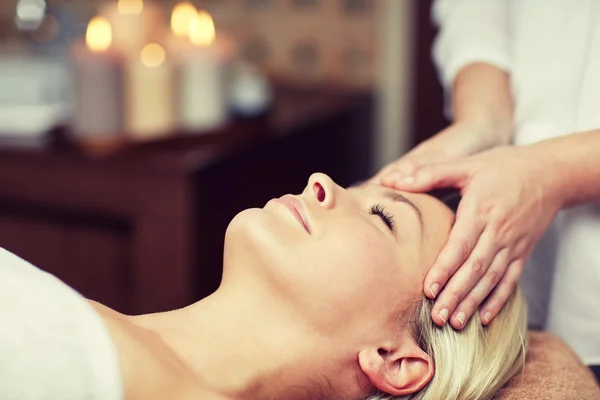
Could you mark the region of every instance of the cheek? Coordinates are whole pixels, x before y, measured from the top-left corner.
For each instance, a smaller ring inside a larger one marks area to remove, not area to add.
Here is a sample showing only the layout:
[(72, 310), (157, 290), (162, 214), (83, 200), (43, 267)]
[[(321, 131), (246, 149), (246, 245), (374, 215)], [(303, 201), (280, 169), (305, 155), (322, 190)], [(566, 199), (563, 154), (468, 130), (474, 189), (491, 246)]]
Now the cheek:
[(327, 231), (327, 235), (310, 244), (295, 261), (292, 270), (294, 278), (289, 292), (317, 324), (333, 329), (355, 322), (364, 323), (366, 319), (374, 317), (378, 319), (385, 318), (385, 314), (390, 311), (402, 289), (399, 285), (402, 280), (402, 271), (396, 245), (388, 238), (382, 237), (382, 233), (361, 227), (360, 230)]
[(381, 233), (363, 229), (360, 233), (351, 235), (340, 233), (339, 237), (345, 237), (341, 240), (327, 240), (322, 243), (324, 248), (322, 251), (325, 256), (318, 262), (320, 269), (324, 271), (325, 277), (333, 279), (340, 283), (340, 288), (345, 287), (353, 291), (360, 289), (369, 290), (386, 279), (394, 278), (399, 269), (398, 262), (398, 256), (392, 243), (381, 237)]

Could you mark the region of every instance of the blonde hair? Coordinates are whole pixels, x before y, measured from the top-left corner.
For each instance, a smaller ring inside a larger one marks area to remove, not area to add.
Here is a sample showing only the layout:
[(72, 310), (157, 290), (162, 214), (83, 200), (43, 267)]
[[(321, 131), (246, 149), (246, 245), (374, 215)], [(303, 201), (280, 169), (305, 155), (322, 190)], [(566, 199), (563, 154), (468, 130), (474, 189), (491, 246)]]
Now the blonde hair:
[(525, 301), (521, 289), (517, 287), (499, 314), (486, 327), (481, 324), (479, 313), (475, 312), (465, 327), (459, 331), (454, 329), (448, 324), (440, 328), (432, 322), (431, 315), (433, 302), (425, 297), (416, 306), (407, 326), (412, 330), (413, 337), (424, 351), (434, 360), (435, 368), (434, 376), (427, 386), (418, 392), (407, 396), (392, 396), (383, 392), (367, 398), (371, 400), (489, 400), (512, 377), (524, 367), (526, 348), (526, 310)]

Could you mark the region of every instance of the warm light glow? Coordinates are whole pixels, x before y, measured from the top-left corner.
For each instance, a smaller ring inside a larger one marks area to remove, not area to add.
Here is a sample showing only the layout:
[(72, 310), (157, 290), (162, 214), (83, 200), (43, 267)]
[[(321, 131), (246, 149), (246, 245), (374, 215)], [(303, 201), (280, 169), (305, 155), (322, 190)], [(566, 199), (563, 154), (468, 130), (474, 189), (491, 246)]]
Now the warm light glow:
[(86, 44), (91, 51), (98, 52), (106, 51), (112, 45), (112, 28), (110, 22), (106, 18), (100, 17), (95, 17), (89, 22), (86, 33)]
[(166, 57), (165, 50), (159, 45), (155, 43), (152, 43), (147, 45), (142, 49), (141, 54), (141, 61), (144, 66), (151, 68), (155, 68), (161, 66), (164, 62)]
[(120, 13), (125, 14), (140, 14), (143, 10), (144, 7), (143, 0), (118, 0), (118, 9)]
[(201, 11), (197, 13), (195, 18), (191, 21), (189, 29), (189, 40), (194, 44), (200, 46), (207, 46), (213, 43), (216, 35), (214, 23), (212, 17), (206, 11)]
[(191, 22), (195, 19), (197, 14), (197, 10), (195, 6), (188, 2), (181, 2), (176, 5), (173, 9), (171, 17), (171, 28), (173, 32), (176, 36), (187, 36), (189, 32)]

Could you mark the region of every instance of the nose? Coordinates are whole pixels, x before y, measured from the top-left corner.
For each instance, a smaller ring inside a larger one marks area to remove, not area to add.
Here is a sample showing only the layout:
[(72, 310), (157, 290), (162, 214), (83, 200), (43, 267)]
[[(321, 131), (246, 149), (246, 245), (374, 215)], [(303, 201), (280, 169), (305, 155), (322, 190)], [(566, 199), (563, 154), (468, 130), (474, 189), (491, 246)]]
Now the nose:
[(310, 177), (306, 188), (305, 189), (305, 195), (310, 199), (314, 199), (319, 206), (329, 209), (335, 206), (336, 196), (338, 189), (337, 185), (328, 175), (321, 173), (313, 173)]

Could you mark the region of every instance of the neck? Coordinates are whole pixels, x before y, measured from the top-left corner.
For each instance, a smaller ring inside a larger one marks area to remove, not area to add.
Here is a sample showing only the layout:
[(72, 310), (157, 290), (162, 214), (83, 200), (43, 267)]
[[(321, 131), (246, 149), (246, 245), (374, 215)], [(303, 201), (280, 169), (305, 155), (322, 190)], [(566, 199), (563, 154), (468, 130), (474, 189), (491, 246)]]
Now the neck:
[[(301, 328), (302, 324), (292, 321), (282, 302), (247, 291), (221, 287), (217, 292), (201, 301), (183, 309), (172, 312), (141, 317), (139, 322), (159, 334), (166, 344), (178, 355), (188, 368), (216, 393), (231, 399), (310, 399), (325, 398), (314, 388), (331, 386), (330, 382), (323, 382), (315, 372), (322, 376), (334, 376), (347, 382), (349, 378), (356, 380), (355, 371), (349, 367), (346, 375), (340, 369), (340, 363), (347, 362), (350, 366), (353, 360), (336, 359), (322, 350), (333, 348), (332, 344)], [(300, 382), (298, 377), (306, 377), (306, 381)]]

